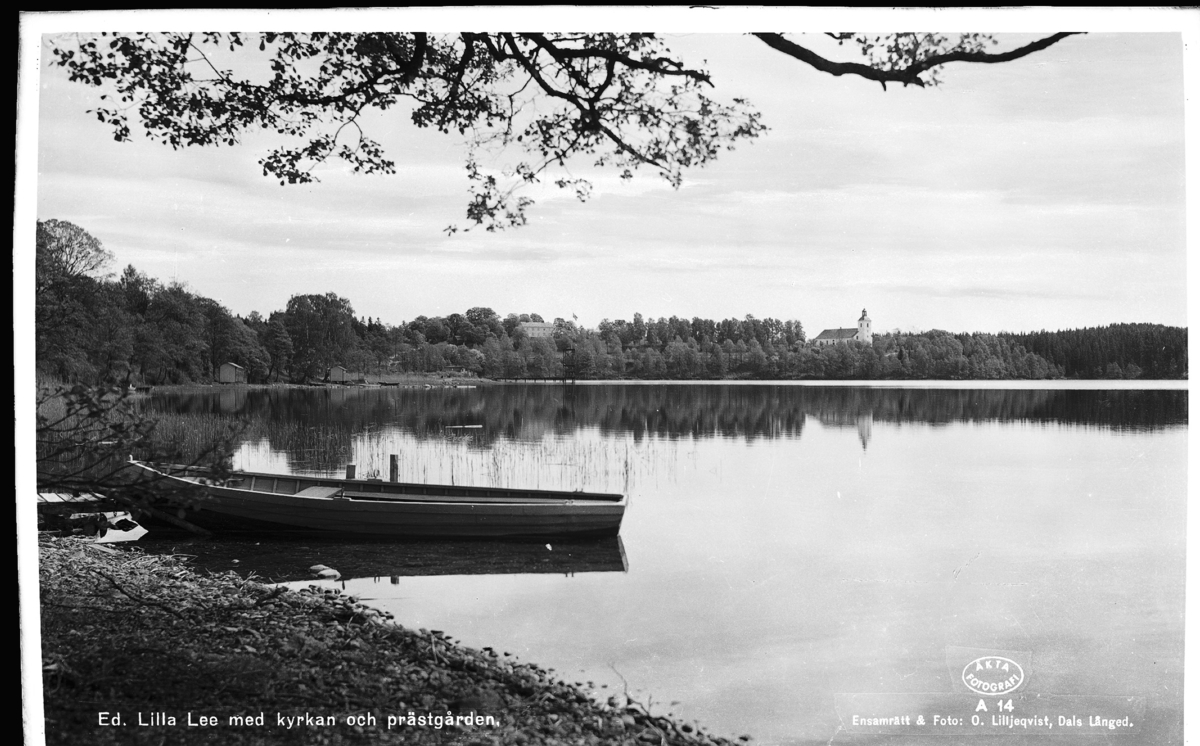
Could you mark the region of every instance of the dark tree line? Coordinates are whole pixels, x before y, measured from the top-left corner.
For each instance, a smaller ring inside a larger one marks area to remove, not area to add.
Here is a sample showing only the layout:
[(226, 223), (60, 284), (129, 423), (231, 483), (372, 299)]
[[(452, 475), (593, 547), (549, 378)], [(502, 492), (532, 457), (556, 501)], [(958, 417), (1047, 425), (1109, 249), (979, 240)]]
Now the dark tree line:
[(38, 371), (63, 381), (108, 384), (209, 382), (227, 361), (244, 367), (250, 382), (323, 380), (335, 364), (363, 376), (458, 371), (490, 378), (539, 378), (711, 380), (732, 379), (939, 379), (1186, 378), (1187, 372), (1187, 329), (1146, 324), (1123, 324), (1100, 328), (1026, 334), (953, 334), (943, 331), (876, 335), (871, 345), (854, 342), (819, 348), (809, 345), (801, 322), (748, 316), (742, 319), (660, 318), (605, 319), (594, 329), (581, 328), (574, 321), (555, 318), (550, 336), (530, 335), (523, 322), (545, 322), (537, 313), (499, 315), (492, 308), (476, 307), (442, 317), (423, 316), (395, 325), (357, 316), (349, 300), (332, 293), (293, 296), (283, 310), (243, 317), (177, 283), (164, 284), (129, 266), (116, 278), (98, 275), (111, 257), (94, 237), (71, 223), (51, 220), (38, 223), (35, 289)]
[(1151, 378), (1160, 379), (1187, 378), (1188, 367), (1186, 328), (1149, 324), (1114, 324), (1109, 326), (1052, 332), (1042, 331), (1034, 333), (1007, 335), (1012, 339), (1061, 368), (1068, 378)]

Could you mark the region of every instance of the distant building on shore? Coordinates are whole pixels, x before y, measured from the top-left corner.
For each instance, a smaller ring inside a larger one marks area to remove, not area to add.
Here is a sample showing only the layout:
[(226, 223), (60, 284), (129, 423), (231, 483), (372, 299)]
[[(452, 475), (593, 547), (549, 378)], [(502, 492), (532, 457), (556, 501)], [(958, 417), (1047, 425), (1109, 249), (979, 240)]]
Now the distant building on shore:
[(354, 378), (353, 374), (344, 367), (340, 365), (335, 365), (330, 368), (327, 376), (327, 380), (332, 383), (345, 383), (352, 382)]
[(865, 307), (856, 328), (824, 329), (819, 335), (812, 340), (814, 346), (826, 346), (853, 341), (858, 341), (867, 344), (871, 344), (873, 339), (871, 320), (868, 316)]
[(247, 383), (246, 372), (244, 367), (232, 362), (226, 362), (220, 366), (218, 374), (218, 381), (223, 384), (232, 383)]
[(548, 338), (552, 336), (555, 329), (555, 324), (546, 322), (520, 322), (519, 327), (526, 335), (530, 339), (540, 338)]

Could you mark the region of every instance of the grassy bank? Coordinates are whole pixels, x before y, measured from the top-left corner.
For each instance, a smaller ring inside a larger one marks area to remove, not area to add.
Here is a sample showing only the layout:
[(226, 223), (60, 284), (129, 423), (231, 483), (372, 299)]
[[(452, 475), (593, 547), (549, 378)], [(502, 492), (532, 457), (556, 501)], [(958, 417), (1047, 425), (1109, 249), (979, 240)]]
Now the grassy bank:
[[(376, 611), (334, 591), (313, 588), (295, 592), (230, 575), (202, 575), (190, 569), (184, 560), (42, 535), (40, 545), (44, 695), (47, 744), (559, 744), (727, 744), (731, 742), (701, 733), (695, 726), (652, 714), (619, 694), (599, 703), (582, 687), (557, 680), (550, 672), (495, 651), (466, 649), (441, 632), (401, 628)], [(348, 725), (349, 716), (364, 721)]]

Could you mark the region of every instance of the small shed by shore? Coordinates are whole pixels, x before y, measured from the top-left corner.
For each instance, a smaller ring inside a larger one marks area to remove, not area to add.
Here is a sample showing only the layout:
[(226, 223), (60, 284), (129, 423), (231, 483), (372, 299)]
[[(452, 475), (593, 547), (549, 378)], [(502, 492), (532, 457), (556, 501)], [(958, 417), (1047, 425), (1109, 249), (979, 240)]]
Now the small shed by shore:
[(333, 365), (329, 370), (327, 380), (332, 383), (345, 383), (352, 382), (354, 378), (353, 374), (349, 372), (346, 368), (340, 365)]
[(223, 384), (230, 383), (247, 383), (246, 371), (244, 367), (232, 362), (226, 362), (220, 366), (218, 374), (218, 381)]

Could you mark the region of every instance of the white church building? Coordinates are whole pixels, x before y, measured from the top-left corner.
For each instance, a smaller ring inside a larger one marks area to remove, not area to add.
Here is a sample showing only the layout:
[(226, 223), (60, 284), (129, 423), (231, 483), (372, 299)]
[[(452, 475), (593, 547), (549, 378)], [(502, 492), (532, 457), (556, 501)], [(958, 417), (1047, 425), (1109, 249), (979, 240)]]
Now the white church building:
[(858, 341), (867, 344), (871, 344), (873, 339), (871, 320), (868, 316), (865, 307), (856, 328), (849, 328), (827, 329), (823, 331), (816, 337), (812, 339), (812, 344), (816, 346), (825, 346), (853, 341)]

